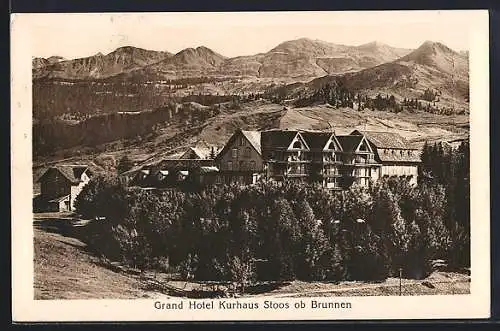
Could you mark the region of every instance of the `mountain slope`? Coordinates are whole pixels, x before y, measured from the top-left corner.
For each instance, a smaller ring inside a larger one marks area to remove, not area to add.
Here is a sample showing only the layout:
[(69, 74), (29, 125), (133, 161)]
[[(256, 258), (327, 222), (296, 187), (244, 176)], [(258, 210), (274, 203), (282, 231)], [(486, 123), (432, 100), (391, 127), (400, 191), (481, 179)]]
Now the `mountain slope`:
[(468, 59), (465, 54), (456, 52), (439, 42), (426, 41), (417, 49), (398, 60), (398, 62), (408, 62), (433, 67), (440, 71), (464, 77), (468, 71)]
[(421, 98), (425, 91), (429, 90), (440, 96), (436, 99), (440, 106), (458, 109), (468, 109), (467, 103), (469, 90), (468, 67), (468, 58), (463, 54), (458, 53), (439, 43), (427, 41), (417, 49), (399, 59), (370, 68), (345, 74), (341, 76), (327, 76), (318, 78), (299, 88), (295, 86), (289, 89), (289, 94), (298, 94), (313, 91), (330, 82), (339, 82), (351, 92), (365, 94), (369, 96), (373, 96), (380, 93), (385, 94), (392, 94), (398, 99), (411, 98)]
[(32, 60), (32, 65), (33, 69), (37, 69), (66, 60), (63, 57), (59, 56), (51, 56), (48, 58), (34, 57)]
[(150, 71), (163, 73), (178, 77), (193, 76), (200, 76), (214, 73), (226, 58), (206, 47), (201, 46), (196, 48), (188, 48), (181, 51), (174, 55), (156, 63), (148, 66), (146, 70)]
[(127, 71), (131, 71), (162, 60), (170, 55), (170, 53), (153, 51), (128, 46), (121, 47), (106, 55), (99, 53), (93, 56), (71, 60), (63, 61), (50, 64), (40, 67), (33, 67), (33, 78), (42, 78), (83, 79), (92, 79), (109, 77)]

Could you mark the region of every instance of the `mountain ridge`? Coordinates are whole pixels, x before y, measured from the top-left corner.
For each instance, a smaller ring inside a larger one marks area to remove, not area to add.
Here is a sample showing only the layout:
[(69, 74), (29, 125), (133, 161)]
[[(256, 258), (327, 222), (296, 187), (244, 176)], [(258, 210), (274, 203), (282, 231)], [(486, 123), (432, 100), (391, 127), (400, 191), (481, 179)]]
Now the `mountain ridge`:
[(152, 63), (160, 61), (166, 57), (171, 56), (171, 53), (160, 51), (155, 51), (129, 46), (120, 47), (105, 55), (100, 52), (92, 56), (56, 62), (42, 67), (33, 67), (33, 78), (51, 78), (74, 79), (91, 79), (108, 77), (140, 68)]
[(168, 52), (148, 50), (132, 46), (122, 46), (105, 55), (101, 53), (92, 56), (50, 63), (43, 61), (33, 61), (33, 78), (87, 79), (106, 78), (133, 72), (135, 76), (143, 74), (135, 70), (143, 70), (147, 81), (151, 70), (159, 70), (166, 78), (187, 77), (194, 77), (202, 75), (223, 76), (250, 76), (268, 78), (312, 78), (330, 74), (338, 74), (361, 70), (395, 60), (413, 50), (397, 48), (378, 42), (373, 42), (357, 46), (342, 45), (308, 38), (300, 38), (293, 40), (285, 41), (272, 48), (268, 52), (234, 57), (226, 57), (205, 46), (191, 47), (182, 50), (174, 54)]

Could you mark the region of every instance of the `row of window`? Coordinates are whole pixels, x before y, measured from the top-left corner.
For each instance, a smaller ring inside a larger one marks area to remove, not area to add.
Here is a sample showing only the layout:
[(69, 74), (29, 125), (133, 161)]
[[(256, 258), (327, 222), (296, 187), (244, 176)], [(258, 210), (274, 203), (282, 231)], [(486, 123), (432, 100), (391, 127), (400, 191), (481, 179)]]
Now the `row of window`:
[[(228, 161), (227, 164), (227, 170), (257, 170), (256, 167), (256, 161), (252, 161), (254, 160), (248, 162), (246, 161), (239, 161), (239, 163), (234, 162), (234, 164), (233, 161)], [(239, 168), (238, 166), (239, 164)]]
[(339, 173), (338, 168), (336, 167), (325, 167), (323, 173), (326, 175), (338, 175)]
[[(246, 158), (251, 158), (251, 147), (246, 147), (243, 152), (243, 157)], [(233, 148), (232, 151), (232, 157), (233, 159), (237, 159), (238, 158), (238, 154), (239, 152), (238, 148)]]
[(399, 154), (401, 156), (405, 156), (406, 153), (406, 156), (413, 156), (413, 151), (409, 150), (399, 150), (399, 153), (398, 152), (398, 150), (390, 149), (383, 149), (383, 154), (388, 155), (388, 154), (392, 155), (396, 155)]
[(298, 175), (307, 174), (308, 168), (303, 164), (293, 164), (289, 166), (287, 170), (288, 174), (294, 174)]
[(366, 155), (357, 155), (355, 159), (355, 163), (369, 163), (373, 162), (374, 158), (374, 155), (372, 154), (368, 154)]
[(275, 160), (284, 160), (284, 156), (286, 155), (286, 161), (305, 161), (314, 160), (316, 161), (321, 160), (327, 162), (333, 162), (339, 160), (341, 160), (341, 156), (336, 154), (335, 152), (322, 153), (314, 152), (315, 153), (309, 152), (305, 152), (301, 151), (293, 152), (269, 151), (266, 156), (268, 159)]
[(372, 174), (372, 169), (370, 168), (358, 168), (354, 169), (354, 176), (359, 177), (370, 177)]

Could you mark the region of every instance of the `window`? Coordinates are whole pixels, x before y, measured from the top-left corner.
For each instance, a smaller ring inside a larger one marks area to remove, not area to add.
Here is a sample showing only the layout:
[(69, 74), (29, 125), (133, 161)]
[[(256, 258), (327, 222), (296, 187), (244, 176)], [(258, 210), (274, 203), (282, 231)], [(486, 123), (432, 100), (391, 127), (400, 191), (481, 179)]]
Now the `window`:
[(246, 162), (244, 161), (240, 161), (239, 164), (239, 170), (246, 170)]
[(332, 178), (327, 178), (326, 183), (327, 188), (334, 188), (338, 187), (338, 183), (336, 178), (330, 177)]
[(233, 148), (232, 151), (232, 158), (238, 158), (238, 150), (237, 148)]
[(239, 142), (239, 146), (244, 146), (245, 144), (245, 139), (242, 137), (240, 137)]
[(356, 161), (356, 163), (367, 163), (366, 161), (366, 157), (365, 157), (361, 155), (357, 155), (355, 159)]
[(335, 150), (335, 146), (334, 142), (330, 142), (329, 147), (327, 147), (331, 150)]
[(256, 170), (256, 162), (252, 160), (251, 162), (250, 160), (250, 169), (252, 170)]
[(301, 144), (300, 141), (296, 141), (294, 142), (292, 147), (296, 149), (300, 149), (301, 148)]
[(299, 159), (299, 154), (297, 153), (291, 153), (288, 159), (290, 161), (298, 161)]
[(228, 171), (229, 170), (233, 170), (232, 167), (232, 161), (228, 161), (227, 164)]
[(251, 149), (250, 147), (246, 147), (245, 150), (245, 158), (250, 158), (251, 156)]

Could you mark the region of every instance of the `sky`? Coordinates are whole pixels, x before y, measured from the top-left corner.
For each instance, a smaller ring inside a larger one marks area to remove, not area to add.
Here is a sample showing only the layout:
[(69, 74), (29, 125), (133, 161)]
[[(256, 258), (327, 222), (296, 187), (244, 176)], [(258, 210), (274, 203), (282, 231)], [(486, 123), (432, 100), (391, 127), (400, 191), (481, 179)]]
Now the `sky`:
[(275, 12), (213, 13), (151, 13), (101, 14), (19, 14), (25, 17), (13, 17), (28, 21), (31, 44), (33, 56), (46, 57), (58, 55), (68, 59), (90, 56), (99, 52), (106, 54), (122, 46), (132, 46), (174, 53), (188, 47), (206, 46), (223, 55), (230, 57), (267, 52), (281, 42), (301, 38), (311, 38), (339, 44), (358, 45), (374, 41), (378, 41), (394, 47), (415, 49), (427, 40), (438, 41), (457, 51), (469, 49), (469, 32), (473, 21), (471, 11), (386, 11), (381, 12)]

